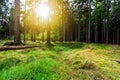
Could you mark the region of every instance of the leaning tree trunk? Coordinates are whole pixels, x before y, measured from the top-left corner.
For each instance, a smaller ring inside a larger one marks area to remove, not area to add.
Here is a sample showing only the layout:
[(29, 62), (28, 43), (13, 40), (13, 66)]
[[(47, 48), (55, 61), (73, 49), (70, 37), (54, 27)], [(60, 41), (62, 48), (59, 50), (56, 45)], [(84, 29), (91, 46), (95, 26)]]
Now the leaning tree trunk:
[(20, 0), (15, 0), (15, 12), (14, 16), (15, 14), (14, 19), (14, 44), (17, 45), (21, 44), (20, 33), (20, 17), (19, 19), (20, 13)]

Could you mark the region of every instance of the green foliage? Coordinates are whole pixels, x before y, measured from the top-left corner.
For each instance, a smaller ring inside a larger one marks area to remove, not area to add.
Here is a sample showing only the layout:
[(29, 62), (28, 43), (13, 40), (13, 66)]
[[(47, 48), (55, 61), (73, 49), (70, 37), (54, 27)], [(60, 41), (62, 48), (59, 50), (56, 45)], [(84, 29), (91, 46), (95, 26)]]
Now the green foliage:
[(52, 43), (51, 45), (47, 45), (43, 43), (39, 44), (40, 43), (37, 43), (25, 42), (30, 45), (30, 44), (41, 45), (41, 47), (34, 48), (30, 49), (16, 50), (4, 51), (0, 52), (0, 80), (45, 80), (72, 80), (70, 79), (77, 80), (95, 80), (93, 79), (100, 80), (119, 80), (120, 70), (120, 64), (113, 60), (119, 60), (120, 54), (120, 50), (119, 52), (120, 46), (101, 44), (96, 44), (90, 43), (92, 44), (82, 43), (73, 42), (69, 43), (70, 42), (64, 43)]
[(0, 26), (0, 32), (4, 31), (3, 26)]
[(8, 69), (13, 66), (18, 65), (16, 64), (20, 63), (20, 60), (16, 58), (12, 57), (11, 58), (7, 58), (3, 60), (0, 61), (0, 70), (7, 69)]
[(18, 66), (11, 68), (10, 69), (5, 71), (6, 72), (1, 73), (0, 79), (5, 80), (22, 80), (20, 79), (29, 80), (55, 80), (60, 79), (59, 75), (56, 75), (56, 74), (52, 72), (52, 67), (56, 66), (57, 65), (55, 61), (52, 59), (48, 59), (50, 58), (46, 59), (43, 59), (35, 61), (31, 63), (19, 66)]

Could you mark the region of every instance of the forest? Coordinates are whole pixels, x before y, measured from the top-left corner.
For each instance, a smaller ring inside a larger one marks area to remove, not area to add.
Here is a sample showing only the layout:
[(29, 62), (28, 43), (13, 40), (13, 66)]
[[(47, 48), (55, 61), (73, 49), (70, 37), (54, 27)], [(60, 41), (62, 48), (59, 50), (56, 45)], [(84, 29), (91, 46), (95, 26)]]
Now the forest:
[(0, 80), (120, 80), (120, 0), (0, 0)]

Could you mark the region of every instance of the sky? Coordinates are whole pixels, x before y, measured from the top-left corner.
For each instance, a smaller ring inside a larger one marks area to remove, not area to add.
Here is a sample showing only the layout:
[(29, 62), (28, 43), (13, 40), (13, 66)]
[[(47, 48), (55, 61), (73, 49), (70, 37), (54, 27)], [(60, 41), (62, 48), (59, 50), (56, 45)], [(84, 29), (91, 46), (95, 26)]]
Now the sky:
[[(13, 0), (9, 0), (10, 3), (13, 3), (15, 1)], [(25, 3), (25, 0), (20, 0), (20, 2)]]
[[(23, 3), (25, 3), (25, 0), (19, 0)], [(42, 2), (48, 2), (48, 0), (42, 0)], [(15, 1), (13, 0), (9, 0), (10, 3)]]

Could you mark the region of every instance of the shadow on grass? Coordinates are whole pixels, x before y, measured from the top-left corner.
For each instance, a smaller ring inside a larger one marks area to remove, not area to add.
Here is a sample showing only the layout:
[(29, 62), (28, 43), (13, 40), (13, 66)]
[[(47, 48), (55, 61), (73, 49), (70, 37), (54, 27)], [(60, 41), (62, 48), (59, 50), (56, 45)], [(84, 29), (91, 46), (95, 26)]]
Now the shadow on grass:
[(59, 52), (62, 51), (69, 51), (70, 50), (83, 48), (85, 45), (86, 44), (80, 43), (76, 42), (78, 43), (74, 42), (67, 42), (69, 43), (65, 42), (67, 43), (57, 43), (47, 46), (49, 49), (49, 50), (58, 52), (59, 50)]
[[(47, 53), (47, 51), (52, 51), (57, 53), (61, 53), (63, 51), (68, 51), (76, 49), (81, 49), (86, 45), (84, 43), (72, 42), (59, 43), (61, 42), (57, 43), (47, 44), (41, 44), (41, 47), (34, 48), (30, 49), (27, 49), (19, 52), (24, 54), (33, 53), (41, 52), (39, 50), (43, 51)], [(33, 52), (31, 52), (31, 51), (32, 51)]]
[(6, 69), (10, 69), (9, 68), (18, 64), (21, 62), (19, 59), (12, 57), (10, 58), (5, 59), (1, 61), (0, 62), (0, 70)]

